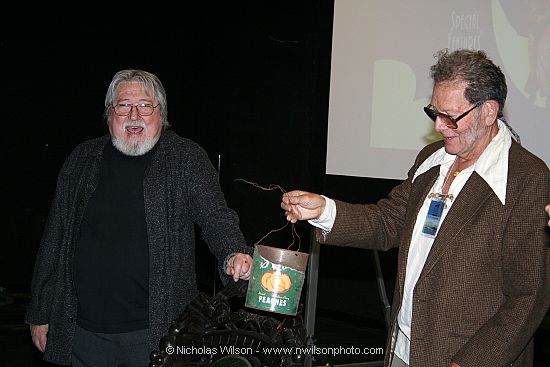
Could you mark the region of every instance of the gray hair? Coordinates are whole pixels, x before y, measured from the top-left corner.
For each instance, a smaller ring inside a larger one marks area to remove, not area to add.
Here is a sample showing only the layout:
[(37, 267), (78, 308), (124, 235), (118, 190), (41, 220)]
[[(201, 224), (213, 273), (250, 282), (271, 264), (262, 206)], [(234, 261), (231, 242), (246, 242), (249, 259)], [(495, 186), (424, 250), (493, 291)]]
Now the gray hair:
[(128, 69), (126, 70), (121, 70), (114, 75), (107, 91), (105, 99), (105, 107), (104, 116), (107, 122), (113, 112), (112, 107), (113, 100), (121, 83), (128, 82), (138, 82), (142, 84), (146, 93), (155, 99), (159, 105), (161, 117), (161, 123), (164, 129), (170, 126), (167, 117), (167, 102), (165, 89), (158, 77), (151, 73), (146, 71), (135, 69)]
[(507, 94), (507, 86), (505, 77), (501, 69), (490, 60), (485, 52), (481, 50), (472, 50), (462, 49), (451, 52), (447, 49), (443, 49), (434, 55), (437, 61), (430, 69), (434, 85), (440, 82), (449, 81), (461, 80), (467, 83), (464, 93), (465, 100), (473, 104), (489, 100), (496, 100), (499, 104), (499, 108), (498, 117), (501, 118)]

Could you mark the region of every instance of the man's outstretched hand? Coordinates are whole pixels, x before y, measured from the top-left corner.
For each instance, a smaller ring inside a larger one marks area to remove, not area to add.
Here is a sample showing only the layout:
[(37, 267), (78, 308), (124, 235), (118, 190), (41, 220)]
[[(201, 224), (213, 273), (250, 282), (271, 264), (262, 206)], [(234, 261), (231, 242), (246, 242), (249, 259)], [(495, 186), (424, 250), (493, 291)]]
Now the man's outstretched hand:
[(281, 208), (285, 210), (286, 219), (292, 223), (295, 223), (300, 220), (318, 219), (323, 212), (325, 207), (325, 198), (318, 194), (297, 190), (284, 193), (282, 197)]

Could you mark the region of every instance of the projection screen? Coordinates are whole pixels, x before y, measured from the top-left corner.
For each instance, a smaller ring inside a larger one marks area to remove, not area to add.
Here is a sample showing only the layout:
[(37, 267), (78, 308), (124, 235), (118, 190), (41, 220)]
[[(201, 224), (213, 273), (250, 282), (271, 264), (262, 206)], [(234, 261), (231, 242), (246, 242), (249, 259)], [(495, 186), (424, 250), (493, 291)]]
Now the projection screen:
[(326, 174), (396, 179), (404, 179), (418, 151), (426, 144), (440, 139), (440, 135), (433, 130), (433, 122), (426, 117), (422, 108), (430, 102), (432, 87), (428, 69), (435, 61), (433, 54), (444, 47), (452, 50), (460, 48), (483, 49), (504, 72), (508, 83), (508, 97), (504, 111), (506, 120), (520, 134), (522, 145), (550, 164), (550, 0), (465, 0), (458, 2), (431, 0), (406, 1), (388, 0), (335, 0), (334, 14)]

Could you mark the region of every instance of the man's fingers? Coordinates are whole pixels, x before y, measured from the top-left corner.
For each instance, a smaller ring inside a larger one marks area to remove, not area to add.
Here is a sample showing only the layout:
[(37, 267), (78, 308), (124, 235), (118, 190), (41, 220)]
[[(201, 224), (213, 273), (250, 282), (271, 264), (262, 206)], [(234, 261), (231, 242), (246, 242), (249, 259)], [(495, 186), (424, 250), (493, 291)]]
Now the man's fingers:
[(47, 336), (45, 335), (40, 335), (38, 338), (39, 347), (38, 349), (42, 352), (46, 351), (45, 350), (47, 340)]
[(242, 279), (249, 280), (252, 269), (252, 258), (248, 255), (244, 255), (242, 261), (238, 262), (240, 263), (240, 268), (238, 274), (239, 274), (239, 278)]
[(234, 281), (238, 281), (240, 279), (249, 280), (252, 268), (252, 259), (250, 255), (244, 254), (237, 254), (231, 258), (228, 262), (226, 272), (229, 275), (231, 275)]
[(284, 193), (282, 197), (282, 201), (287, 204), (298, 204), (300, 201), (300, 197), (305, 194), (306, 194), (306, 192), (299, 190), (296, 190)]
[(238, 281), (240, 277), (241, 267), (240, 263), (236, 261), (234, 262), (233, 271), (233, 275), (232, 273), (233, 279), (234, 281)]
[(44, 352), (47, 343), (47, 339), (48, 325), (31, 325), (30, 330), (31, 328), (31, 337), (34, 344), (41, 352)]
[(40, 344), (40, 342), (38, 336), (32, 336), (32, 339), (33, 343), (36, 347), (36, 348), (42, 352), (43, 352), (43, 350)]
[(287, 204), (294, 205), (299, 205), (302, 201), (303, 196), (289, 196), (285, 199), (287, 199)]
[(286, 212), (286, 219), (292, 223), (296, 223), (300, 218), (298, 214), (290, 213), (291, 212)]

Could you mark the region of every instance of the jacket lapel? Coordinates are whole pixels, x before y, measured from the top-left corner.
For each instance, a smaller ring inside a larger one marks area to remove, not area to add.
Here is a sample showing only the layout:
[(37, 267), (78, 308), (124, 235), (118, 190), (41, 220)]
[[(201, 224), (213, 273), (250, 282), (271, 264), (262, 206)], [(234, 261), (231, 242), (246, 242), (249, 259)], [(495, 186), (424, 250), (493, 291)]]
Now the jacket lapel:
[(421, 281), (424, 276), (429, 273), (445, 252), (461, 243), (456, 239), (460, 232), (466, 229), (471, 219), (490, 197), (493, 192), (484, 180), (474, 171), (458, 195), (443, 222), (435, 240), (434, 241), (432, 247), (417, 283)]

